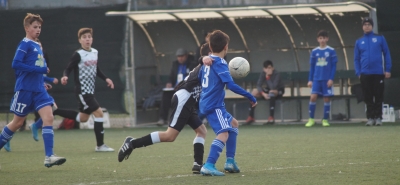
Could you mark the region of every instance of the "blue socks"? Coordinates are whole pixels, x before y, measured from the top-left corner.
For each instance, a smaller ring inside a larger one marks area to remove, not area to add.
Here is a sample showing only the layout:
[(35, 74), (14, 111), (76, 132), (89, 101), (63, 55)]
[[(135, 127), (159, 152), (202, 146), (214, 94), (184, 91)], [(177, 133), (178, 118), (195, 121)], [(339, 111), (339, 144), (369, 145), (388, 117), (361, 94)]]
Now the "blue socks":
[(2, 131), (0, 135), (0, 149), (3, 148), (4, 145), (10, 140), (11, 140), (12, 136), (13, 136), (14, 132), (13, 132), (10, 130), (9, 130), (7, 126), (5, 126)]
[(44, 143), (45, 155), (49, 157), (50, 156), (54, 154), (53, 151), (54, 140), (54, 136), (53, 127), (51, 126), (44, 126), (42, 129), (42, 134)]
[(226, 143), (226, 157), (229, 158), (233, 158), (235, 157), (236, 149), (237, 136), (239, 131), (238, 132), (238, 128), (233, 128), (233, 131), (229, 131), (229, 135), (228, 139)]
[(328, 119), (329, 118), (330, 108), (330, 102), (326, 102), (328, 103), (324, 103), (324, 114), (323, 119)]
[(220, 154), (225, 146), (225, 144), (221, 141), (215, 138), (211, 145), (209, 154), (207, 159), (207, 163), (215, 164), (218, 159), (220, 155)]
[(43, 125), (43, 122), (41, 118), (40, 118), (34, 123), (36, 126), (36, 128), (41, 129)]
[(314, 119), (314, 117), (316, 106), (316, 102), (309, 102), (309, 118), (310, 118)]

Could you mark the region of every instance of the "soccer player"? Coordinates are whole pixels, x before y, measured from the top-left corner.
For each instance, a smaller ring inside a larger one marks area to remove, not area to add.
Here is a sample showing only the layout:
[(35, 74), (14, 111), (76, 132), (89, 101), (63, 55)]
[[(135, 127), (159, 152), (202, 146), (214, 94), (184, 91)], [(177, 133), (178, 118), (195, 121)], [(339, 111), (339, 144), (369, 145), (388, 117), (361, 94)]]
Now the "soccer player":
[(114, 85), (111, 79), (105, 76), (98, 66), (98, 51), (91, 47), (93, 40), (93, 32), (92, 28), (81, 28), (78, 32), (78, 38), (81, 48), (74, 52), (69, 64), (65, 70), (61, 79), (62, 85), (66, 85), (68, 81), (68, 76), (74, 70), (75, 90), (76, 96), (79, 102), (79, 107), (80, 113), (76, 117), (76, 122), (86, 122), (92, 113), (94, 116), (94, 129), (97, 145), (95, 148), (95, 152), (111, 152), (115, 150), (104, 144), (103, 112), (94, 96), (95, 84), (95, 80), (96, 76), (107, 82), (107, 86), (113, 89)]
[(249, 93), (236, 84), (234, 82), (229, 72), (227, 62), (223, 59), (227, 53), (229, 40), (229, 36), (220, 30), (216, 30), (209, 34), (209, 44), (212, 52), (213, 64), (210, 66), (202, 66), (199, 76), (202, 86), (202, 92), (200, 96), (200, 113), (207, 116), (207, 119), (210, 125), (217, 136), (211, 144), (210, 151), (206, 162), (201, 169), (200, 173), (204, 175), (221, 176), (225, 175), (214, 167), (220, 155), (226, 144), (226, 156), (227, 158), (224, 169), (231, 173), (238, 173), (240, 170), (235, 161), (236, 143), (238, 132), (238, 121), (234, 118), (226, 111), (224, 102), (225, 92), (225, 85), (232, 91), (243, 96), (247, 97), (254, 106), (257, 104), (256, 99)]
[(45, 156), (44, 165), (47, 167), (51, 167), (54, 165), (60, 165), (67, 161), (65, 158), (54, 155), (53, 148), (54, 142), (53, 121), (52, 106), (54, 102), (53, 98), (49, 96), (43, 84), (43, 74), (47, 74), (50, 71), (43, 59), (43, 53), (39, 45), (35, 40), (39, 37), (43, 21), (40, 16), (28, 13), (24, 20), (24, 26), (26, 34), (26, 37), (20, 42), (13, 60), (12, 67), (15, 71), (16, 78), (15, 93), (11, 103), (10, 111), (14, 113), (13, 120), (8, 125), (4, 127), (0, 137), (0, 149), (10, 140), (17, 129), (21, 127), (28, 113), (37, 110), (43, 121), (44, 126), (42, 130), (42, 134), (44, 142)]
[[(153, 132), (141, 138), (135, 139), (130, 136), (126, 137), (119, 151), (118, 157), (118, 161), (122, 162), (125, 158), (126, 160), (134, 149), (143, 147), (162, 142), (173, 142), (187, 123), (196, 132), (196, 136), (193, 141), (194, 153), (194, 162), (192, 172), (199, 175), (203, 162), (204, 148), (204, 144), (207, 130), (197, 114), (199, 96), (201, 91), (201, 86), (198, 78), (198, 74), (202, 64), (203, 56), (198, 59), (200, 64), (191, 71), (188, 76), (175, 87), (175, 92), (171, 101), (171, 105), (173, 110), (171, 113), (169, 126), (165, 132)], [(209, 48), (207, 43), (201, 46), (201, 54), (204, 56), (209, 54)], [(209, 62), (205, 61), (206, 65), (211, 65), (211, 57), (204, 57)]]
[(327, 45), (329, 39), (328, 32), (324, 30), (320, 30), (317, 34), (317, 40), (320, 46), (312, 50), (310, 58), (310, 65), (309, 80), (307, 85), (311, 88), (311, 92), (309, 106), (309, 121), (304, 125), (307, 127), (312, 127), (315, 123), (314, 119), (314, 115), (316, 107), (316, 102), (318, 95), (323, 96), (324, 102), (324, 113), (322, 122), (322, 126), (326, 127), (330, 125), (328, 121), (330, 110), (330, 97), (333, 96), (333, 80), (335, 75), (337, 60), (337, 56), (335, 50), (331, 47)]

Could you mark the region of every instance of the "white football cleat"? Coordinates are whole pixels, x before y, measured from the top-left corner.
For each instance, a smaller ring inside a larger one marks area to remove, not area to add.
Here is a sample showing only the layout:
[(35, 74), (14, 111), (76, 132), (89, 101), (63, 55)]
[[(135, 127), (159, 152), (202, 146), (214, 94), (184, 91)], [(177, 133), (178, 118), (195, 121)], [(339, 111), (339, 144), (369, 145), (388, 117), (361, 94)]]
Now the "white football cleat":
[(114, 149), (107, 146), (108, 145), (103, 144), (103, 145), (99, 147), (97, 146), (96, 145), (95, 151), (98, 152), (113, 152), (114, 150)]
[(49, 168), (53, 166), (54, 165), (61, 165), (66, 162), (66, 158), (57, 156), (56, 155), (52, 155), (49, 157), (46, 156), (44, 161), (44, 165)]

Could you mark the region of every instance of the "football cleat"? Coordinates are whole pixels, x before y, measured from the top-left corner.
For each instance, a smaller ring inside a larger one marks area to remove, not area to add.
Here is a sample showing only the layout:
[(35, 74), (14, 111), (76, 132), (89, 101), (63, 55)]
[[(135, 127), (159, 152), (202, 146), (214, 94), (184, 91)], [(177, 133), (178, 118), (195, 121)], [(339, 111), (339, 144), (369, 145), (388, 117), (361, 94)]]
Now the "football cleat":
[(382, 126), (382, 120), (379, 118), (378, 117), (375, 121), (375, 125), (378, 126)]
[(202, 165), (197, 164), (199, 163), (194, 162), (192, 169), (193, 174), (200, 174), (200, 171), (202, 167)]
[(331, 126), (330, 125), (327, 119), (323, 119), (322, 122), (322, 126), (327, 127)]
[(49, 168), (55, 165), (61, 165), (66, 162), (66, 158), (57, 156), (56, 155), (52, 155), (49, 157), (46, 156), (44, 162), (44, 166), (48, 167)]
[(315, 123), (315, 122), (313, 118), (309, 118), (309, 120), (305, 125), (305, 127), (312, 127)]
[(240, 171), (239, 167), (237, 165), (236, 160), (235, 162), (234, 158), (229, 158), (231, 157), (227, 158), (224, 168), (224, 170), (230, 173), (239, 173)]
[(107, 146), (107, 145), (104, 144), (100, 146), (96, 146), (95, 151), (98, 152), (113, 152), (114, 150), (114, 149)]
[(11, 152), (10, 141), (8, 141), (4, 146), (3, 148), (8, 152)]
[(35, 123), (31, 124), (30, 123), (29, 127), (32, 133), (33, 138), (35, 141), (39, 141), (38, 134), (38, 128), (37, 128)]
[(215, 167), (215, 165), (210, 163), (205, 163), (207, 164), (204, 164), (200, 171), (201, 174), (205, 176), (224, 176), (226, 175), (222, 172), (218, 171)]
[(371, 126), (375, 124), (375, 120), (370, 118), (369, 118), (366, 124), (364, 125), (369, 126)]
[(126, 160), (128, 159), (130, 154), (132, 153), (133, 149), (130, 144), (131, 141), (135, 139), (134, 138), (130, 136), (127, 136), (119, 150), (118, 155), (118, 161), (121, 162), (125, 159)]

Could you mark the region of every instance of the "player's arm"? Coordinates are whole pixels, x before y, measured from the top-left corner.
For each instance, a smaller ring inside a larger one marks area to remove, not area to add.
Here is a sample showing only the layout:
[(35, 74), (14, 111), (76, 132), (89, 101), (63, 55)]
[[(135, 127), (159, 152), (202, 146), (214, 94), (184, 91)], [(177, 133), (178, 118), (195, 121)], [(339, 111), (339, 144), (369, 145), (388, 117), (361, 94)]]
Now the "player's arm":
[(99, 67), (98, 65), (97, 68), (96, 75), (102, 79), (107, 82), (107, 86), (111, 88), (112, 89), (114, 89), (114, 85), (111, 79), (107, 77), (106, 76)]
[(361, 68), (360, 59), (360, 52), (358, 46), (358, 41), (356, 41), (354, 49), (354, 62), (355, 72), (357, 77), (360, 77)]
[(23, 61), (25, 56), (26, 56), (28, 49), (28, 44), (24, 43), (26, 42), (21, 42), (21, 44), (19, 45), (13, 60), (12, 64), (12, 68), (16, 70), (19, 70), (29, 72), (33, 72), (43, 74), (47, 74), (48, 72), (48, 68), (46, 67), (31, 66), (24, 63)]
[(80, 53), (75, 52), (71, 58), (70, 61), (67, 66), (63, 73), (63, 78), (62, 76), (61, 81), (62, 85), (66, 85), (67, 83), (69, 74), (71, 73), (73, 69), (77, 68), (78, 65), (81, 59), (80, 55), (78, 54)]
[(310, 68), (309, 72), (308, 85), (307, 83), (308, 87), (309, 87), (313, 86), (312, 85), (314, 75), (316, 62), (316, 57), (313, 57), (313, 52), (311, 52), (310, 61)]
[(49, 83), (53, 83), (55, 79), (56, 78), (52, 78), (50, 77), (44, 76), (44, 82)]
[(387, 43), (383, 35), (382, 37), (382, 50), (384, 58), (385, 68), (385, 76), (386, 78), (390, 78), (391, 74), (391, 70), (392, 64), (390, 53)]
[(220, 62), (217, 63), (213, 65), (215, 65), (214, 68), (222, 82), (224, 82), (228, 89), (235, 93), (243, 96), (247, 98), (255, 105), (257, 102), (254, 96), (253, 96), (248, 92), (236, 84), (234, 82), (231, 75), (230, 76), (229, 70), (227, 64), (224, 64)]

